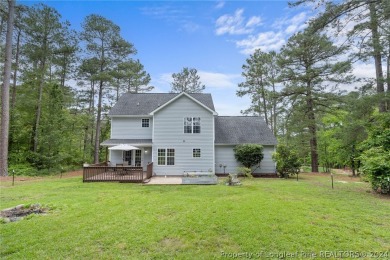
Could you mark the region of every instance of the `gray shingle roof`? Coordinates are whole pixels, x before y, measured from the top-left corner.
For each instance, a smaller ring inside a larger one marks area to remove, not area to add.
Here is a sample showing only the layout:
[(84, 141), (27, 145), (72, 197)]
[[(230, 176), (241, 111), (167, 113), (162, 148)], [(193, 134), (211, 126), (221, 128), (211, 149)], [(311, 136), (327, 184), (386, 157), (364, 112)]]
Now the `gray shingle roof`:
[(216, 116), (215, 119), (215, 144), (234, 144), (255, 143), (265, 145), (276, 145), (277, 141), (272, 132), (268, 127), (265, 122), (261, 117), (241, 116)]
[[(163, 105), (178, 95), (180, 94), (178, 93), (127, 93), (120, 97), (118, 101), (110, 111), (109, 114), (110, 116), (117, 115), (147, 115), (159, 107)], [(191, 93), (193, 94), (188, 94), (212, 110), (215, 111), (215, 110), (211, 94), (197, 93)]]
[(152, 139), (109, 139), (102, 142), (101, 145), (106, 146), (114, 145), (125, 144), (152, 144)]

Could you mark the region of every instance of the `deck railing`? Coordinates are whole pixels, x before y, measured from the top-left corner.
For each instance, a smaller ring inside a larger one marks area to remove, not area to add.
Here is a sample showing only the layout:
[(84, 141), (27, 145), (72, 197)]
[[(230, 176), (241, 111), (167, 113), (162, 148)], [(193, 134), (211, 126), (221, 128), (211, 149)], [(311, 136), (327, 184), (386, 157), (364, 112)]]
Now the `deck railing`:
[(108, 181), (129, 182), (142, 182), (146, 177), (143, 171), (143, 167), (125, 166), (98, 166), (93, 165), (89, 166), (83, 166), (83, 182), (104, 182)]
[(154, 162), (150, 163), (147, 165), (146, 178), (146, 179), (150, 179), (152, 177), (153, 173), (153, 163)]

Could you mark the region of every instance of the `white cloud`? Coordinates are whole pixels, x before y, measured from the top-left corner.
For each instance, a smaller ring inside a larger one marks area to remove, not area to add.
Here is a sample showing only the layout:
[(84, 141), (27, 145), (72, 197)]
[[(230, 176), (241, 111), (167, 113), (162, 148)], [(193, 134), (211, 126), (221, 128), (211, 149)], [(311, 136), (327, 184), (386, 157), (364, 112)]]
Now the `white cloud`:
[(272, 26), (273, 27), (281, 31), (284, 31), (286, 34), (291, 35), (306, 28), (307, 26), (306, 22), (308, 21), (308, 14), (305, 12), (301, 12), (291, 17), (285, 17), (277, 20)]
[(224, 1), (217, 1), (217, 3), (215, 7), (216, 9), (220, 9), (224, 7), (225, 3)]
[(247, 34), (252, 33), (257, 26), (261, 25), (261, 18), (258, 16), (252, 16), (245, 22), (246, 18), (243, 15), (244, 9), (237, 9), (233, 15), (226, 14), (219, 17), (216, 21), (216, 34), (218, 35), (229, 34), (234, 35)]
[(200, 81), (205, 85), (206, 85), (206, 91), (208, 87), (209, 88), (218, 88), (222, 89), (229, 88), (236, 88), (236, 87), (238, 83), (236, 82), (242, 77), (238, 74), (229, 74), (217, 73), (213, 72), (199, 71), (198, 73), (200, 77)]
[(356, 77), (361, 78), (375, 78), (376, 76), (375, 65), (372, 63), (368, 64), (362, 63), (355, 63), (353, 67), (353, 73)]
[[(242, 50), (240, 52), (247, 55), (252, 54), (256, 49), (260, 49), (265, 52), (273, 50), (278, 51), (287, 41), (290, 36), (299, 31), (303, 30), (307, 26), (306, 22), (308, 18), (307, 12), (301, 12), (291, 17), (286, 17), (279, 19), (270, 26), (275, 29), (272, 31), (261, 32), (256, 34), (252, 34), (248, 35), (245, 39), (235, 41), (237, 47)], [(251, 18), (247, 23), (251, 22), (256, 23), (256, 20), (251, 21)]]
[(284, 36), (283, 33), (279, 32), (276, 33), (272, 31), (267, 31), (269, 32), (263, 32), (256, 35), (251, 35), (245, 39), (236, 42), (236, 46), (241, 49), (242, 49), (241, 53), (248, 55), (252, 53), (257, 49), (261, 49), (262, 51), (267, 52), (273, 50), (278, 50), (284, 45), (286, 41)]
[(260, 49), (265, 52), (273, 50), (278, 51), (287, 41), (290, 36), (297, 32), (301, 31), (307, 27), (307, 22), (310, 16), (307, 12), (303, 11), (292, 16), (286, 16), (275, 21), (270, 27), (274, 30), (268, 31), (259, 31), (258, 28), (263, 22), (260, 16), (253, 16), (247, 19), (244, 15), (244, 9), (237, 9), (233, 15), (226, 14), (219, 17), (216, 22), (216, 35), (222, 35), (226, 34), (233, 35), (239, 35), (248, 34), (244, 38), (237, 40), (233, 40), (240, 52), (246, 55), (252, 54), (256, 49)]
[(246, 24), (246, 27), (251, 27), (259, 25), (261, 25), (261, 18), (258, 16), (254, 16), (250, 18)]

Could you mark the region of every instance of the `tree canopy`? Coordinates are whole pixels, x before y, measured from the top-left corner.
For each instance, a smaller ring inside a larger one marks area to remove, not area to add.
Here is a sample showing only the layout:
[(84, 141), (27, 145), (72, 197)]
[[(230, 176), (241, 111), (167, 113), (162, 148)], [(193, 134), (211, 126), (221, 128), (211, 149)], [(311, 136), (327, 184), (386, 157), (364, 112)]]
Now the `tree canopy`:
[(198, 74), (197, 70), (193, 68), (184, 67), (181, 72), (172, 74), (173, 81), (171, 84), (172, 87), (171, 92), (174, 93), (179, 93), (183, 92), (190, 93), (201, 93), (205, 89), (205, 85), (202, 84), (200, 80), (200, 76)]

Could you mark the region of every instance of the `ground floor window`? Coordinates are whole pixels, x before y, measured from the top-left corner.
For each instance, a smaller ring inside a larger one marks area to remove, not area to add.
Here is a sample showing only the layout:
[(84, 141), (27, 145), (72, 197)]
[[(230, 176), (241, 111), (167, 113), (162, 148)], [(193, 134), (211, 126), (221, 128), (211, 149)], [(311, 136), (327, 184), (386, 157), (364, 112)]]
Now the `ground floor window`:
[(201, 156), (201, 149), (197, 148), (194, 148), (193, 151), (193, 158), (200, 158)]
[(173, 149), (167, 149), (167, 165), (175, 165), (175, 150)]
[(129, 165), (131, 165), (132, 161), (132, 151), (124, 151), (123, 161), (128, 162)]
[(166, 149), (165, 148), (163, 149), (158, 149), (157, 159), (158, 163), (158, 165), (175, 165), (175, 149), (170, 148)]
[(142, 155), (141, 150), (135, 150), (135, 166), (141, 166), (142, 157), (141, 157)]

